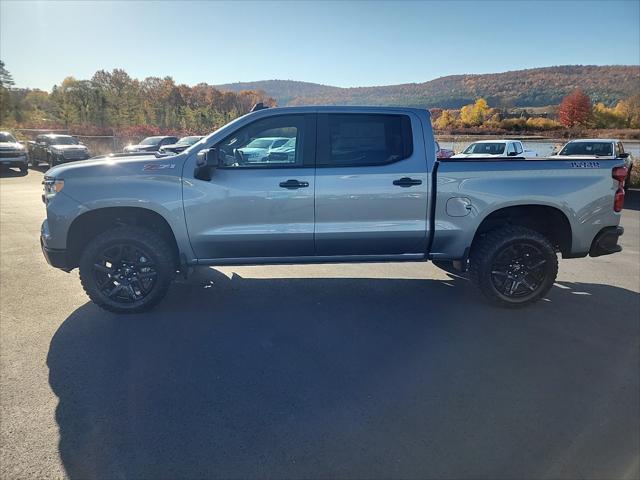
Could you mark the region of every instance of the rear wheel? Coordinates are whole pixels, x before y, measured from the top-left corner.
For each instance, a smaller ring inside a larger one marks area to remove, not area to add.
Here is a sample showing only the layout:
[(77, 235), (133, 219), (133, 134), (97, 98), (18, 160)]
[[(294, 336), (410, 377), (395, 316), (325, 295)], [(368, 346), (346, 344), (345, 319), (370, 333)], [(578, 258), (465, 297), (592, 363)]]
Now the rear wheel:
[(470, 258), (470, 275), (473, 282), (492, 303), (508, 307), (520, 307), (536, 302), (548, 292), (557, 277), (558, 265), (557, 255), (553, 246), (546, 237), (537, 232), (523, 227), (509, 226), (488, 233), (475, 245)]
[(94, 303), (107, 310), (119, 313), (141, 312), (152, 307), (164, 297), (175, 274), (175, 263), (172, 251), (164, 240), (153, 232), (140, 227), (124, 226), (106, 232), (91, 240), (83, 252), (79, 264), (81, 282), (87, 294)]

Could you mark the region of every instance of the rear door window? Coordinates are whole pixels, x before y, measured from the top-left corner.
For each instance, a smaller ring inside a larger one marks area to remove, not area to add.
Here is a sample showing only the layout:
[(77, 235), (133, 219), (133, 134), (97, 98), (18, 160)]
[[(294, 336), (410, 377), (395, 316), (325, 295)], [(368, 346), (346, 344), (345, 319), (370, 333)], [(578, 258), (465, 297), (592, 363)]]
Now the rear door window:
[(323, 114), (318, 117), (320, 133), (318, 155), (318, 166), (335, 167), (350, 167), (383, 165), (399, 161), (411, 156), (413, 149), (411, 125), (410, 118), (405, 115), (371, 114)]

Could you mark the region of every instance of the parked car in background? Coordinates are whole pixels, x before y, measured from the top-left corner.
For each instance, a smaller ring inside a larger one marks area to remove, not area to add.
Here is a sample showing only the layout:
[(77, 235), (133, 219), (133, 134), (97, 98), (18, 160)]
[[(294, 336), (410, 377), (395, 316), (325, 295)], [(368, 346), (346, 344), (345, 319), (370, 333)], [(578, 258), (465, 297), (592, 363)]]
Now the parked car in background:
[(521, 141), (517, 140), (484, 140), (470, 144), (462, 153), (454, 155), (450, 158), (457, 159), (488, 157), (508, 157), (533, 158), (538, 156), (535, 151), (525, 149)]
[(577, 139), (566, 143), (558, 153), (553, 158), (564, 158), (570, 160), (578, 159), (576, 158), (597, 160), (604, 159), (620, 159), (624, 160), (628, 173), (625, 182), (625, 189), (629, 187), (633, 165), (633, 160), (630, 154), (624, 150), (623, 144), (620, 140), (612, 139)]
[(179, 141), (179, 138), (174, 136), (153, 136), (143, 139), (139, 144), (126, 146), (123, 150), (124, 153), (149, 152), (154, 152), (159, 151), (161, 147), (170, 145), (175, 144)]
[[(48, 215), (41, 228), (41, 245), (48, 263), (69, 272), (78, 266), (82, 285), (95, 304), (115, 312), (146, 311), (164, 296), (178, 269), (186, 274), (194, 266), (431, 260), (446, 271), (469, 272), (469, 278), (491, 302), (508, 307), (520, 307), (542, 299), (554, 284), (558, 270), (558, 253), (564, 258), (595, 257), (619, 252), (620, 222), (625, 194), (620, 187), (627, 171), (622, 160), (601, 159), (599, 168), (589, 168), (590, 161), (531, 161), (518, 157), (506, 162), (499, 159), (437, 160), (429, 111), (422, 109), (379, 107), (331, 107), (264, 108), (235, 120), (180, 154), (160, 157), (150, 154), (112, 161), (107, 159), (55, 167), (45, 174), (43, 198)], [(268, 149), (277, 139), (295, 138), (294, 164), (287, 159), (242, 164), (236, 153), (263, 138)]]
[(256, 138), (250, 141), (245, 147), (239, 148), (235, 151), (237, 155), (239, 152), (238, 159), (239, 163), (254, 163), (267, 161), (266, 157), (272, 149), (275, 149), (281, 147), (291, 139), (287, 137), (265, 137), (261, 138)]
[(292, 137), (280, 147), (276, 147), (271, 149), (265, 159), (268, 162), (275, 162), (279, 163), (283, 162), (288, 163), (295, 163), (296, 142), (296, 138)]
[(435, 141), (436, 151), (436, 155), (438, 159), (450, 158), (456, 153), (452, 150), (443, 148), (442, 149), (438, 141)]
[(189, 147), (201, 140), (204, 136), (187, 136), (179, 139), (176, 143), (164, 145), (160, 147), (158, 151), (162, 154), (180, 153)]
[(76, 138), (70, 135), (50, 134), (43, 134), (37, 136), (35, 140), (28, 143), (29, 148), (28, 151), (30, 164), (36, 166), (43, 162), (52, 167), (56, 165), (72, 161), (83, 160), (90, 158), (90, 153), (87, 147), (79, 142)]
[(17, 141), (17, 140), (10, 132), (4, 131), (0, 131), (0, 165), (7, 167), (18, 167), (22, 173), (27, 173), (28, 169), (28, 160), (27, 151), (24, 145)]

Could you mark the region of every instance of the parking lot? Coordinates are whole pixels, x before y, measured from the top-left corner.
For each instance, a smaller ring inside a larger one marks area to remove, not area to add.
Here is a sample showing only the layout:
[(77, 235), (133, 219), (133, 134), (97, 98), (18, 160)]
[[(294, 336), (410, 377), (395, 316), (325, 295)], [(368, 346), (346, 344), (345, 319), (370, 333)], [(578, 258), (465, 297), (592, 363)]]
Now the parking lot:
[(48, 267), (39, 249), (39, 228), (46, 211), (40, 199), (42, 171), (32, 170), (24, 177), (14, 170), (0, 173), (0, 229), (1, 478), (257, 478), (637, 478), (640, 474), (640, 274), (639, 191), (630, 192), (623, 218), (622, 253), (606, 257), (562, 261), (557, 284), (545, 300), (522, 311), (489, 307), (464, 279), (452, 277), (429, 264), (379, 264), (208, 268), (174, 284), (166, 300), (151, 313), (129, 316), (112, 315), (88, 303), (75, 271), (69, 274)]

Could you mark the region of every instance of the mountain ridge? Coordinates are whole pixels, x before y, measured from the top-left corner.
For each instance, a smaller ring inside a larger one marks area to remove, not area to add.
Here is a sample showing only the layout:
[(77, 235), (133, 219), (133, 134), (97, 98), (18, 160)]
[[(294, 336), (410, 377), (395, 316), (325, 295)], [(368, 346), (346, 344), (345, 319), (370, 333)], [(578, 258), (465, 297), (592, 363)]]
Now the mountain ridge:
[(594, 102), (601, 102), (610, 105), (624, 98), (640, 93), (640, 65), (612, 65), (606, 66), (584, 65), (564, 65), (486, 74), (462, 74), (440, 77), (426, 82), (362, 87), (341, 87), (291, 80), (266, 80), (251, 82), (239, 82), (219, 85), (215, 87), (225, 91), (261, 90), (275, 99), (280, 106), (341, 104), (350, 105), (397, 105), (424, 108), (459, 108), (482, 96), (494, 107), (538, 107), (558, 104), (564, 96), (579, 87), (589, 94)]

